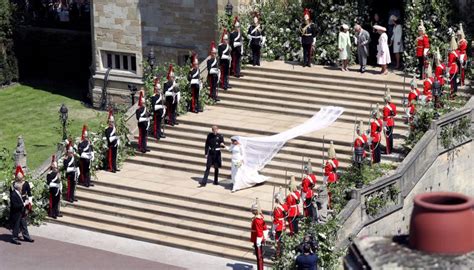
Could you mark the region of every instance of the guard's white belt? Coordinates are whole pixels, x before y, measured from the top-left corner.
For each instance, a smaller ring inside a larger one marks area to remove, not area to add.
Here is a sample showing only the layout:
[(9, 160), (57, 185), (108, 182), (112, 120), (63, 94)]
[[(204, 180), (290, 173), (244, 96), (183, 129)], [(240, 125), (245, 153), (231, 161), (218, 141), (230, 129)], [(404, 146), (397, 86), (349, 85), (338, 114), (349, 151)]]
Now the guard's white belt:
[(297, 207), (297, 205), (292, 205), (289, 207)]
[(224, 60), (229, 60), (230, 58), (230, 56), (226, 55), (222, 55), (221, 59)]
[(163, 105), (155, 105), (154, 107), (155, 111), (163, 108)]
[(234, 47), (238, 47), (242, 45), (241, 42), (234, 42), (234, 45), (233, 43)]
[(167, 96), (173, 96), (173, 93), (168, 91), (165, 93), (165, 96), (169, 97)]
[(68, 167), (67, 169), (67, 173), (74, 172), (76, 171), (76, 168), (72, 167)]
[(211, 68), (210, 70), (210, 74), (219, 74), (219, 69), (217, 68)]
[(49, 185), (50, 188), (55, 188), (59, 186), (59, 184), (51, 182)]
[(209, 150), (220, 151), (222, 149), (219, 148), (211, 149), (209, 146)]
[(263, 36), (251, 36), (252, 39), (259, 39)]
[(191, 79), (190, 85), (191, 84), (200, 84), (200, 83), (199, 79)]
[(84, 152), (81, 154), (81, 158), (87, 159), (91, 159), (92, 157), (93, 156), (89, 153)]

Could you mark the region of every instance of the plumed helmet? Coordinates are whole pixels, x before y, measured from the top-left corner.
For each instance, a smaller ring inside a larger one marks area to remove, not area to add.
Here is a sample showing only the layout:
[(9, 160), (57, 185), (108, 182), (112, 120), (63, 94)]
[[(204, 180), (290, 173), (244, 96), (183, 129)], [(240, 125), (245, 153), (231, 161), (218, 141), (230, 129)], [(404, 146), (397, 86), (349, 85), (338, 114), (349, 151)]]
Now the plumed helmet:
[(310, 15), (310, 11), (307, 7), (306, 9), (305, 7), (303, 17), (305, 20), (307, 16), (308, 19), (309, 20), (311, 16)]
[(141, 89), (139, 93), (138, 106), (141, 107), (145, 105), (144, 102), (145, 104), (144, 91), (142, 90)]
[(456, 40), (454, 35), (451, 36), (450, 45), (450, 50), (453, 51), (454, 51), (458, 49), (458, 44)]
[(257, 214), (261, 214), (262, 212), (261, 207), (259, 201), (259, 200), (257, 197), (254, 204), (252, 204), (251, 209), (251, 211), (256, 211)]
[(221, 41), (219, 42), (224, 43), (225, 40), (228, 40), (229, 36), (228, 38), (228, 33), (226, 28), (224, 28), (221, 36)]
[(217, 48), (216, 50), (215, 42), (213, 41), (211, 41), (210, 47), (209, 54), (216, 53), (217, 53)]
[(433, 73), (432, 68), (432, 63), (430, 60), (428, 63), (428, 67), (426, 68), (425, 73), (427, 78), (431, 77)]
[(363, 128), (363, 122), (361, 119), (358, 124), (357, 126), (356, 124), (356, 131), (357, 135), (361, 135)]
[(441, 65), (441, 60), (442, 62), (441, 55), (439, 49), (440, 48), (436, 48), (435, 54), (435, 58), (434, 56), (436, 62), (435, 62), (437, 66), (440, 65)]
[(308, 175), (313, 173), (312, 168), (311, 159), (308, 159), (307, 163), (305, 167), (305, 170)]
[(387, 102), (391, 102), (391, 99), (390, 88), (386, 88), (385, 96), (384, 97), (384, 101)]
[(174, 73), (174, 69), (172, 64), (170, 64), (169, 67), (167, 75), (167, 80), (170, 80), (173, 76), (173, 78), (175, 77)]
[(425, 30), (426, 30), (424, 25), (423, 20), (420, 20), (420, 25), (418, 27), (418, 31), (422, 31), (425, 32)]
[(328, 152), (328, 156), (331, 160), (332, 159), (336, 158), (336, 153), (335, 148), (332, 140), (330, 143), (330, 146)]
[(465, 39), (465, 32), (464, 34), (462, 23), (460, 23), (459, 26), (459, 30), (457, 31), (457, 35), (461, 36), (460, 37), (460, 39)]
[(279, 187), (279, 191), (274, 195), (274, 201), (277, 203), (284, 203), (284, 198), (283, 194), (281, 190), (281, 187)]
[(233, 25), (235, 28), (239, 28), (240, 26), (240, 22), (238, 16), (235, 16), (234, 20)]
[(113, 123), (114, 121), (113, 110), (111, 107), (109, 110), (108, 117), (108, 121), (109, 123)]
[(24, 177), (25, 175), (23, 170), (21, 166), (19, 165), (17, 165), (15, 171), (15, 177), (17, 178)]
[(380, 118), (380, 113), (379, 108), (380, 106), (378, 102), (375, 107), (372, 111), (371, 114), (373, 118)]
[(160, 84), (160, 80), (156, 75), (154, 78), (154, 93), (156, 94), (160, 93), (161, 88)]
[(52, 168), (57, 168), (58, 166), (56, 159), (56, 156), (54, 155), (52, 155), (52, 158), (50, 166)]
[(87, 126), (88, 125), (84, 124), (82, 130), (81, 140), (85, 140), (88, 136)]
[(193, 66), (196, 65), (196, 66), (199, 65), (199, 62), (197, 53), (193, 51), (192, 53), (191, 62)]
[(68, 153), (74, 153), (74, 148), (72, 143), (72, 139), (69, 139), (67, 143), (67, 144), (66, 148)]
[(410, 82), (410, 85), (412, 89), (415, 89), (417, 86), (416, 76), (415, 74)]
[(292, 192), (296, 190), (297, 190), (297, 186), (295, 177), (294, 175), (290, 177), (290, 181), (288, 185), (288, 189)]

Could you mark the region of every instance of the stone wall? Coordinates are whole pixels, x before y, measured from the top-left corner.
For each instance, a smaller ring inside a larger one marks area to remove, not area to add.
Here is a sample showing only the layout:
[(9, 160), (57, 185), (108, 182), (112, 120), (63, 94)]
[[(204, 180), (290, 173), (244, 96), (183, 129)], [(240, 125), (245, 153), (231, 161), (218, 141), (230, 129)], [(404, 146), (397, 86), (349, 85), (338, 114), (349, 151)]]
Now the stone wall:
[(426, 192), (449, 191), (457, 192), (474, 197), (474, 187), (473, 183), (474, 175), (474, 169), (472, 165), (474, 164), (473, 141), (458, 148), (439, 156), (424, 175), (407, 196), (404, 200), (403, 208), (363, 228), (357, 236), (377, 235), (384, 236), (402, 234), (408, 234), (409, 230), (409, 225), (411, 214), (413, 207), (413, 199), (415, 195)]

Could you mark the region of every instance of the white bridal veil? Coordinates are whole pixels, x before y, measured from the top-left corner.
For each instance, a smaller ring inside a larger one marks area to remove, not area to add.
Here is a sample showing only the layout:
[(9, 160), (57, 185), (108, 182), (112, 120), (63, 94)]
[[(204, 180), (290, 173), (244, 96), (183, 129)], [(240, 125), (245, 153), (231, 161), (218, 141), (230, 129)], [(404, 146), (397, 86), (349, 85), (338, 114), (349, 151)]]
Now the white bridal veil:
[(235, 180), (234, 184), (233, 191), (253, 186), (256, 184), (266, 181), (268, 178), (257, 173), (264, 168), (273, 158), (277, 154), (287, 141), (300, 136), (326, 128), (336, 121), (345, 109), (341, 107), (328, 106), (322, 108), (318, 113), (303, 123), (288, 130), (271, 136), (259, 137), (247, 137), (235, 136), (241, 145), (243, 154), (243, 163)]

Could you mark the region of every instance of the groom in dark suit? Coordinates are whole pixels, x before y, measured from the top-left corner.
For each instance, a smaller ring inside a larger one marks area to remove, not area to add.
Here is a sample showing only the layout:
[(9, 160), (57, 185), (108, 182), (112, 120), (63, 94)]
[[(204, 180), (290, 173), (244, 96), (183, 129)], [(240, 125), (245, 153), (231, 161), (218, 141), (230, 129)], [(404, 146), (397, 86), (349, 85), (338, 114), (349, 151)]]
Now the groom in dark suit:
[(214, 168), (214, 185), (218, 185), (218, 179), (219, 169), (222, 165), (221, 152), (221, 144), (224, 144), (224, 136), (218, 133), (219, 130), (217, 126), (212, 126), (212, 132), (207, 135), (205, 146), (205, 156), (207, 160), (206, 164), (206, 168), (203, 179), (201, 180), (200, 185), (202, 187), (206, 186), (211, 166), (215, 167)]
[(29, 204), (29, 201), (24, 202), (21, 195), (21, 184), (16, 182), (14, 185), (14, 189), (11, 191), (10, 198), (10, 219), (12, 227), (12, 243), (18, 245), (22, 245), (18, 240), (18, 235), (21, 230), (23, 237), (25, 242), (35, 242), (30, 237), (28, 232), (25, 211), (25, 205)]

